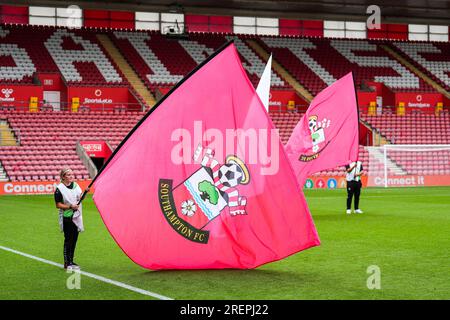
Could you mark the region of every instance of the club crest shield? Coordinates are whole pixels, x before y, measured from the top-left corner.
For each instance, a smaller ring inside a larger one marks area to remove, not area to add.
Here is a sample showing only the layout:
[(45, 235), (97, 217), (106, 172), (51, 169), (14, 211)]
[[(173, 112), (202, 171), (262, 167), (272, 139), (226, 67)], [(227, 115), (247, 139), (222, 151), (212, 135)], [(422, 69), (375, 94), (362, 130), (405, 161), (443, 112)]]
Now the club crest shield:
[[(246, 215), (246, 198), (240, 195), (238, 189), (239, 185), (249, 184), (250, 178), (248, 168), (242, 160), (233, 155), (227, 156), (224, 163), (220, 164), (215, 158), (211, 149), (206, 149), (198, 169), (185, 180), (173, 186), (173, 181), (168, 179), (159, 179), (159, 200), (162, 212), (170, 226), (177, 232), (188, 240), (206, 244), (209, 238), (209, 231), (205, 230), (206, 225), (221, 214), (226, 212), (232, 216)], [(194, 160), (198, 159), (204, 148), (199, 145), (194, 156)]]
[(303, 162), (313, 161), (311, 160), (317, 159), (321, 152), (330, 142), (326, 142), (325, 129), (329, 127), (331, 123), (331, 121), (325, 118), (321, 121), (318, 121), (318, 116), (313, 115), (308, 118), (308, 127), (310, 131), (310, 135), (312, 144), (312, 148), (311, 149), (312, 153), (308, 155), (300, 155), (299, 160)]

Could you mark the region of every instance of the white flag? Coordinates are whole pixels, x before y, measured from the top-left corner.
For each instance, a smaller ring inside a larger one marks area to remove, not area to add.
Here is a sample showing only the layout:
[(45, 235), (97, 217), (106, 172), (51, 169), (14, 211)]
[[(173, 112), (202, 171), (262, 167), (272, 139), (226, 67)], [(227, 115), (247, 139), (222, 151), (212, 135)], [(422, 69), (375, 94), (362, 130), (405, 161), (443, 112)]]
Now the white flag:
[(271, 71), (272, 55), (270, 55), (270, 56), (267, 63), (256, 90), (257, 93), (264, 105), (268, 113), (269, 109), (269, 101), (270, 91), (271, 75)]

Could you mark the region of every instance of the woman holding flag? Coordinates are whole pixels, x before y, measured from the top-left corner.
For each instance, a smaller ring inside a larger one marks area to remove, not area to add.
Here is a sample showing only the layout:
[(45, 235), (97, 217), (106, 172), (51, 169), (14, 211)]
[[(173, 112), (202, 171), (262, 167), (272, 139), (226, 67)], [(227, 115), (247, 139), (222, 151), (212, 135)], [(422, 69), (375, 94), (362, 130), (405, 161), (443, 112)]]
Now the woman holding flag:
[[(74, 181), (74, 176), (73, 171), (69, 168), (63, 168), (60, 172), (60, 178), (61, 182), (57, 187), (54, 196), (56, 206), (59, 210), (59, 221), (61, 232), (64, 232), (64, 269), (79, 269), (79, 267), (74, 261), (74, 253), (78, 237), (78, 233), (84, 231), (82, 216), (82, 205), (78, 204), (82, 194), (82, 191), (78, 184)], [(86, 192), (90, 191), (88, 188)]]

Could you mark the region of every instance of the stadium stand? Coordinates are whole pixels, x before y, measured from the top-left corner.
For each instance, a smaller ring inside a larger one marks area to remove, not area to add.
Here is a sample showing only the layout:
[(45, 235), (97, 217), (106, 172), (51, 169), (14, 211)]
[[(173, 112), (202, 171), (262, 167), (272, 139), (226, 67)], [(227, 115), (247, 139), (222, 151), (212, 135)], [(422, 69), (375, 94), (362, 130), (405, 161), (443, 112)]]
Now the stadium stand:
[(58, 69), (50, 55), (43, 45), (44, 42), (52, 30), (42, 28), (32, 36), (29, 32), (30, 28), (22, 25), (12, 25), (7, 28), (4, 26), (0, 26), (1, 59), (2, 65), (8, 71), (0, 73), (0, 81), (4, 83), (32, 83), (32, 76), (35, 71), (46, 72), (58, 72)]
[(394, 92), (433, 92), (434, 89), (382, 49), (380, 45), (386, 42), (374, 40), (358, 40), (299, 37), (295, 38), (287, 37), (263, 37), (255, 39), (268, 51), (273, 51), (274, 57), (279, 62), (302, 84), (314, 95), (350, 71), (353, 70), (356, 85), (360, 88), (364, 83), (371, 81), (382, 82)]
[[(129, 85), (123, 75), (96, 38), (96, 34), (106, 33), (152, 92), (159, 87), (171, 87), (209, 55), (229, 40), (234, 40), (248, 75), (254, 85), (257, 84), (266, 62), (248, 45), (247, 40), (255, 40), (268, 52), (274, 52), (274, 59), (281, 63), (292, 75), (314, 95), (350, 70), (354, 72), (356, 84), (359, 88), (369, 81), (382, 82), (394, 92), (436, 92), (432, 87), (384, 50), (382, 46), (387, 45), (400, 51), (433, 78), (448, 89), (450, 77), (445, 73), (448, 69), (448, 44), (399, 42), (393, 42), (382, 40), (360, 40), (308, 37), (276, 37), (206, 33), (191, 33), (188, 40), (176, 39), (168, 39), (158, 31), (112, 31), (84, 28), (77, 30), (69, 30), (59, 27), (12, 25), (2, 25), (0, 29), (0, 43), (3, 43), (0, 63), (8, 68), (2, 74), (0, 81), (32, 83), (33, 72), (61, 72), (66, 82), (93, 85)], [(276, 88), (291, 88), (279, 74), (273, 71), (272, 86)]]
[(59, 27), (18, 25), (0, 25), (0, 64), (2, 68), (0, 75), (0, 84), (36, 84), (34, 77), (37, 73), (61, 73), (66, 84), (74, 86), (78, 85), (102, 87), (127, 87), (141, 104), (145, 106), (145, 101), (133, 88), (96, 38), (96, 33), (92, 30), (87, 29), (71, 30)]
[(67, 82), (83, 83), (90, 84), (105, 84), (112, 85), (122, 83), (123, 79), (111, 60), (101, 48), (93, 34), (85, 31), (68, 31), (64, 29), (58, 29), (46, 40), (45, 45)]
[(450, 174), (449, 164), (450, 160), (449, 151), (431, 151), (418, 155), (417, 152), (411, 151), (398, 151), (394, 150), (389, 152), (389, 158), (408, 174), (427, 175), (446, 175)]
[(449, 72), (450, 68), (450, 43), (434, 42), (394, 42), (391, 46), (408, 58), (415, 66), (419, 67), (421, 71), (425, 72), (430, 78), (439, 83), (448, 91), (450, 90), (450, 76)]
[[(249, 47), (241, 37), (226, 35), (206, 33), (194, 33), (190, 34), (189, 40), (178, 40), (168, 39), (156, 31), (150, 32), (138, 32), (116, 31), (109, 34), (118, 48), (153, 93), (160, 87), (171, 87), (192, 70), (208, 56), (229, 40), (234, 40), (244, 66), (251, 81), (256, 86), (264, 70), (265, 63), (261, 57)], [(272, 75), (272, 86), (279, 88), (290, 88), (275, 71)]]
[(76, 143), (80, 140), (101, 140), (108, 141), (114, 149), (142, 116), (142, 112), (125, 112), (121, 113), (107, 112), (89, 112), (85, 113), (57, 112), (47, 112), (31, 113), (14, 111), (2, 114), (2, 118), (8, 122), (20, 138), (20, 146), (1, 146), (0, 151), (0, 158), (3, 166), (11, 181), (52, 180), (59, 180), (58, 173), (62, 166), (69, 165), (73, 170), (77, 179), (90, 179), (89, 174), (76, 152)]
[[(170, 88), (227, 41), (234, 40), (244, 66), (252, 83), (256, 86), (265, 66), (265, 60), (248, 43), (253, 40), (268, 52), (272, 52), (275, 60), (279, 63), (302, 85), (314, 95), (349, 71), (353, 71), (358, 88), (364, 87), (365, 83), (372, 81), (384, 83), (392, 92), (435, 92), (435, 89), (389, 53), (383, 46), (389, 47), (446, 89), (450, 89), (449, 61), (450, 43), (344, 39), (298, 36), (294, 37), (242, 35), (198, 32), (189, 34), (189, 39), (169, 39), (157, 31), (131, 31), (85, 28), (70, 30), (60, 27), (17, 25), (0, 25), (0, 84), (33, 84), (36, 72), (60, 73), (67, 84), (110, 87), (127, 86), (144, 103), (134, 90), (96, 36), (106, 34), (147, 87), (154, 93), (160, 88)], [(118, 113), (98, 112), (44, 112), (32, 113), (12, 111), (0, 111), (1, 120), (7, 122), (20, 141), (18, 146), (1, 146), (0, 151), (1, 164), (9, 180), (16, 181), (56, 179), (57, 172), (62, 165), (70, 165), (74, 170), (77, 178), (88, 179), (89, 175), (75, 151), (76, 140), (95, 139), (108, 141), (114, 148), (144, 114), (133, 112)], [(450, 119), (447, 111), (439, 117), (431, 114), (411, 114), (401, 117), (391, 114), (372, 116), (361, 114), (361, 118), (376, 132), (394, 144), (450, 144)], [(449, 159), (438, 152), (432, 158), (419, 161), (406, 153), (391, 156), (401, 172), (414, 173), (425, 172), (421, 166), (436, 158), (430, 174), (444, 172)], [(270, 112), (271, 116), (280, 133), (281, 140), (284, 145), (302, 114), (298, 112)], [(367, 148), (360, 145), (360, 158), (364, 164), (371, 162), (371, 170), (382, 171), (382, 164), (370, 158)], [(279, 73), (272, 71), (272, 86), (279, 89), (292, 89)], [(315, 174), (321, 176), (344, 176), (343, 167)]]
[(303, 113), (292, 112), (270, 112), (271, 119), (279, 131), (281, 142), (284, 144), (286, 144), (293, 130), (300, 119), (303, 115)]
[(366, 121), (369, 125), (384, 136), (393, 144), (450, 144), (450, 120), (448, 111), (437, 117), (431, 114), (408, 114), (404, 116), (398, 116), (394, 114), (385, 114), (378, 116), (370, 116), (362, 114), (361, 118)]
[(67, 83), (105, 85), (109, 86), (119, 84), (126, 85), (118, 69), (114, 66), (112, 61), (103, 50), (96, 39), (94, 34), (85, 30), (69, 30), (61, 28), (37, 26), (14, 25), (0, 26), (0, 43), (2, 47), (3, 62), (9, 55), (9, 72), (0, 74), (0, 82), (8, 81), (16, 83), (32, 83), (33, 72), (61, 72)]

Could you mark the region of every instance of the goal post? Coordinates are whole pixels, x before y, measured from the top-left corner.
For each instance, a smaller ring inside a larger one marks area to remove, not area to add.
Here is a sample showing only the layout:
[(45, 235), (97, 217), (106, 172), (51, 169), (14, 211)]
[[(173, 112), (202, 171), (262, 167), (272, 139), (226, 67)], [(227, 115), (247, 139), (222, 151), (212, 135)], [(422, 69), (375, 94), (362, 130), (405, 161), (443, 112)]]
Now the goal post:
[(379, 147), (366, 147), (368, 154), (367, 174), (368, 178), (367, 186), (390, 187), (436, 186), (450, 186), (450, 145), (395, 145), (387, 144)]

